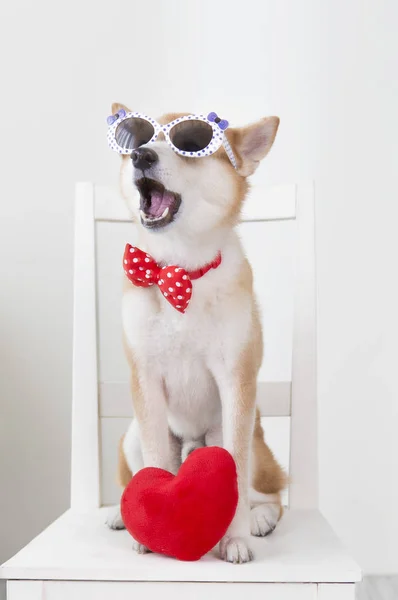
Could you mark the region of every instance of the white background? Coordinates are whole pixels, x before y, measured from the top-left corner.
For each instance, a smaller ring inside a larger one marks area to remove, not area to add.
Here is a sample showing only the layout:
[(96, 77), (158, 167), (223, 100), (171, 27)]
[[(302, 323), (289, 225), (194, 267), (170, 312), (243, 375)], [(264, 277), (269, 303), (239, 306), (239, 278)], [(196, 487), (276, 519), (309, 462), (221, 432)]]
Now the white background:
[(116, 184), (119, 160), (106, 149), (104, 120), (114, 99), (156, 116), (166, 110), (217, 111), (240, 125), (267, 114), (279, 114), (282, 123), (275, 147), (255, 180), (270, 184), (315, 179), (317, 201), (317, 241), (319, 302), (320, 506), (366, 572), (398, 572), (398, 501), (397, 266), (397, 142), (398, 138), (397, 33), (398, 5), (395, 0), (354, 0), (170, 1), (78, 1), (23, 0), (2, 3), (0, 11), (0, 139), (1, 267), (0, 320), (1, 379), (0, 466), (0, 561), (8, 557), (68, 507), (70, 442), (73, 191), (76, 179)]

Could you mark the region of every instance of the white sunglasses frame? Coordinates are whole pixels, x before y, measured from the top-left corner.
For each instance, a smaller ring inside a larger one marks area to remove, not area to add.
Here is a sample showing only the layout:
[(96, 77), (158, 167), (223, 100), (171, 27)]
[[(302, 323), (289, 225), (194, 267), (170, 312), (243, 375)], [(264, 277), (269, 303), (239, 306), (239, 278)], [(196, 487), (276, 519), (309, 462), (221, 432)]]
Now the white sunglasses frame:
[[(155, 142), (161, 132), (164, 134), (167, 144), (179, 155), (191, 158), (199, 158), (209, 156), (213, 154), (223, 145), (229, 159), (234, 168), (237, 169), (237, 162), (231, 147), (224, 133), (217, 123), (211, 121), (203, 115), (189, 115), (178, 118), (167, 124), (161, 125), (154, 119), (140, 112), (128, 112), (121, 116), (115, 115), (116, 119), (109, 126), (107, 134), (107, 139), (110, 149), (124, 155), (130, 155), (134, 149), (125, 148), (119, 145), (116, 140), (116, 129), (125, 120), (132, 117), (141, 119), (147, 121), (154, 128), (154, 133), (152, 137), (145, 145)], [(169, 134), (173, 126), (183, 122), (192, 120), (198, 120), (204, 122), (212, 127), (213, 135), (211, 140), (207, 147), (199, 151), (193, 152), (179, 150), (172, 142)]]

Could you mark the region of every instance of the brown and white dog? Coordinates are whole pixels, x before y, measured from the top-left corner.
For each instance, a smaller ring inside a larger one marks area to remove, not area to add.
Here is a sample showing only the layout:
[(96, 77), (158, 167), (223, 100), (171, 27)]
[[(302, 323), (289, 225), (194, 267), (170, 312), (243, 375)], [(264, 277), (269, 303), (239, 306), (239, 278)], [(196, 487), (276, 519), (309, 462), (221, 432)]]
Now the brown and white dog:
[[(131, 370), (131, 383), (135, 418), (120, 445), (119, 481), (124, 488), (133, 474), (145, 466), (155, 466), (175, 472), (190, 451), (201, 445), (222, 445), (234, 456), (238, 471), (239, 504), (231, 526), (220, 544), (220, 558), (233, 563), (247, 562), (253, 559), (249, 535), (264, 536), (273, 530), (282, 513), (280, 494), (286, 483), (285, 475), (265, 442), (256, 403), (256, 378), (262, 359), (262, 331), (253, 288), (252, 272), (235, 229), (248, 188), (247, 177), (253, 173), (272, 146), (279, 124), (278, 117), (268, 117), (246, 127), (227, 130), (226, 135), (237, 160), (237, 170), (233, 168), (223, 147), (211, 156), (193, 159), (177, 155), (161, 137), (150, 145), (151, 155), (146, 162), (145, 150), (150, 146), (141, 146), (134, 160), (128, 156), (122, 157), (121, 190), (139, 231), (138, 246), (162, 265), (177, 265), (191, 271), (210, 263), (221, 253), (221, 265), (193, 283), (193, 294), (187, 313), (181, 314), (163, 298), (157, 286), (146, 288), (136, 287), (126, 277), (122, 305), (125, 346)], [(151, 199), (155, 193), (167, 210), (164, 217), (155, 219), (151, 211)], [(115, 529), (124, 527), (118, 508), (110, 511), (107, 525)], [(165, 125), (181, 115), (167, 114), (157, 121)], [(112, 113), (128, 108), (114, 103)], [(137, 543), (134, 548), (141, 553), (148, 550)]]

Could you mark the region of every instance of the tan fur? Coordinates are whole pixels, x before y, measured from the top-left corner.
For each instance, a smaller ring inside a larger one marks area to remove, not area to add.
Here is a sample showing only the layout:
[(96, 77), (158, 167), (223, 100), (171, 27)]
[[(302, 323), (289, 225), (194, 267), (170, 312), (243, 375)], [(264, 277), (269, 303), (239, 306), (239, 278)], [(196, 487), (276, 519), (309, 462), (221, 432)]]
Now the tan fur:
[[(238, 223), (240, 216), (244, 200), (247, 194), (249, 189), (249, 185), (248, 181), (244, 178), (238, 175), (231, 165), (231, 169), (233, 170), (234, 185), (235, 189), (235, 193), (231, 200), (231, 203), (227, 214), (221, 224), (222, 226), (226, 225), (230, 227), (234, 227)], [(217, 157), (218, 151), (217, 151), (214, 156)], [(224, 148), (222, 152), (225, 152)]]
[[(243, 428), (236, 433), (242, 439), (246, 438), (245, 428), (250, 425), (248, 418), (252, 412), (255, 401), (257, 373), (262, 361), (263, 349), (262, 331), (258, 308), (253, 296), (253, 326), (250, 339), (238, 363), (236, 374), (240, 391), (240, 401)], [(256, 491), (268, 494), (279, 493), (286, 485), (286, 477), (271, 451), (265, 442), (258, 409), (257, 408), (253, 437), (253, 475), (252, 486)], [(238, 219), (249, 185), (248, 180), (233, 171), (236, 191), (226, 221), (233, 226)], [(145, 420), (145, 404), (142, 399), (137, 371), (131, 350), (124, 339), (127, 356), (131, 371), (131, 388), (135, 413)], [(236, 282), (236, 286), (247, 293), (253, 295), (253, 277), (251, 267), (247, 259), (243, 264)], [(120, 446), (118, 472), (118, 479), (122, 486), (126, 485), (132, 476), (125, 459), (121, 444)], [(158, 119), (159, 123), (163, 124), (190, 113), (167, 113)], [(234, 148), (238, 144), (241, 137), (240, 130), (231, 130), (231, 138)], [(210, 159), (215, 158), (223, 160), (228, 158), (224, 149), (220, 148)], [(124, 276), (123, 281), (124, 292), (135, 289), (132, 283)], [(122, 108), (128, 112), (128, 108), (120, 104), (112, 104), (112, 112), (115, 113)], [(160, 305), (160, 295), (156, 297)]]
[(132, 474), (127, 464), (123, 448), (124, 434), (119, 443), (118, 460), (117, 477), (117, 481), (119, 485), (123, 488), (127, 486), (130, 481), (132, 477)]
[[(253, 297), (253, 325), (250, 340), (243, 352), (238, 364), (237, 371), (241, 393), (241, 400), (242, 422), (247, 422), (249, 416), (252, 412), (253, 404), (255, 400), (257, 374), (262, 361), (263, 349), (263, 343), (261, 325), (258, 308)], [(285, 474), (275, 458), (272, 452), (264, 440), (264, 434), (261, 423), (259, 409), (257, 408), (256, 413), (252, 444), (253, 462), (252, 486), (256, 491), (268, 494), (277, 494), (285, 488), (287, 482)], [(249, 263), (245, 261), (236, 284), (246, 292), (251, 294), (253, 282), (252, 270)], [(238, 430), (238, 434), (243, 440), (246, 436), (244, 430)], [(239, 440), (238, 445), (243, 444)]]
[[(249, 183), (245, 177), (254, 171), (260, 160), (267, 154), (273, 143), (279, 126), (279, 117), (269, 117), (261, 121), (270, 129), (269, 139), (266, 150), (260, 155), (253, 157), (248, 156), (247, 149), (245, 154), (244, 141), (247, 133), (255, 130), (258, 125), (258, 122), (243, 128), (231, 128), (227, 130), (226, 135), (234, 150), (238, 163), (238, 170), (233, 169), (223, 145), (211, 156), (206, 160), (223, 160), (230, 168), (230, 175), (233, 179), (236, 190), (227, 215), (221, 225), (228, 225), (232, 227), (238, 222), (243, 202), (249, 190)], [(166, 113), (157, 118), (158, 123), (163, 125), (171, 122), (181, 117), (192, 114), (188, 112), (174, 112), (172, 113)], [(120, 103), (112, 103), (112, 114), (116, 114), (119, 110), (123, 109), (127, 112), (132, 112), (128, 107)], [(122, 160), (130, 160), (130, 155), (122, 155)], [(186, 161), (193, 160), (189, 158), (180, 156), (181, 160)], [(162, 139), (163, 135), (161, 132), (158, 139)]]
[(131, 392), (133, 403), (134, 413), (137, 419), (144, 421), (146, 417), (146, 404), (144, 401), (139, 378), (138, 373), (138, 369), (131, 349), (128, 345), (124, 336), (124, 344), (126, 352), (125, 352), (129, 362), (130, 368), (130, 384)]
[(264, 432), (261, 424), (260, 413), (258, 409), (256, 411), (255, 425), (253, 437), (253, 475), (252, 486), (256, 491), (267, 494), (277, 494), (286, 487), (287, 480), (286, 475), (276, 460), (272, 452), (264, 440)]
[[(242, 352), (237, 364), (235, 375), (237, 382), (238, 408), (239, 413), (235, 433), (236, 438), (234, 446), (241, 449), (236, 458), (237, 465), (242, 477), (249, 485), (247, 469), (248, 464), (246, 458), (250, 452), (250, 448), (253, 425), (253, 413), (256, 399), (257, 377), (258, 368), (261, 364), (262, 352), (262, 340), (260, 323), (253, 319), (253, 324), (251, 334), (248, 342)], [(247, 260), (245, 260), (236, 284), (247, 293), (252, 293), (252, 273), (251, 268)]]
[[(146, 416), (146, 405), (143, 399), (143, 395), (141, 389), (136, 362), (133, 352), (127, 341), (125, 334), (123, 334), (123, 342), (125, 353), (130, 369), (130, 381), (131, 397), (132, 397), (134, 413), (137, 418), (144, 420)], [(136, 289), (130, 281), (126, 278), (124, 278), (124, 291), (132, 289), (132, 291)]]
[(253, 276), (251, 266), (246, 258), (243, 264), (236, 282), (238, 288), (245, 293), (252, 295), (252, 305), (253, 323), (249, 341), (242, 354), (237, 364), (237, 372), (242, 385), (246, 385), (251, 384), (253, 380), (256, 382), (258, 371), (261, 365), (263, 352), (262, 331), (258, 310), (253, 293)]
[[(286, 477), (284, 473), (264, 439), (264, 433), (262, 428), (259, 409), (257, 407), (253, 435), (253, 467), (252, 486), (256, 491), (268, 494), (279, 493), (286, 485)], [(247, 397), (251, 398), (253, 380), (256, 383), (257, 374), (262, 362), (263, 352), (263, 345), (262, 330), (258, 307), (253, 296), (253, 325), (250, 340), (239, 361), (239, 375), (243, 389), (250, 391)], [(252, 294), (253, 280), (251, 265), (246, 261), (241, 270), (237, 283), (245, 292)], [(252, 407), (249, 399), (242, 407), (244, 413)]]
[(120, 103), (116, 102), (117, 103), (112, 103), (111, 109), (113, 115), (120, 111), (120, 110), (124, 110), (127, 112), (132, 112), (126, 106)]
[[(256, 169), (259, 163), (268, 153), (272, 146), (276, 136), (279, 125), (279, 117), (272, 116), (264, 118), (257, 122), (241, 128), (231, 128), (227, 130), (226, 135), (237, 156), (238, 162), (238, 167), (237, 172), (244, 177), (251, 175)], [(264, 141), (262, 145), (255, 143), (260, 139)]]
[[(232, 166), (223, 145), (214, 154), (205, 160), (223, 160), (230, 168), (230, 177), (234, 179), (235, 193), (232, 199), (228, 214), (225, 219), (221, 224), (221, 226), (228, 225), (232, 227), (235, 226), (239, 218), (242, 205), (249, 189), (249, 183), (246, 178), (239, 174)], [(158, 118), (157, 121), (161, 124), (166, 124), (171, 122), (178, 118), (192, 114), (188, 112), (184, 112), (180, 113), (167, 113)], [(179, 157), (185, 161), (192, 161), (192, 159), (187, 157)], [(233, 130), (236, 132), (240, 130)]]
[[(267, 505), (272, 505), (270, 527), (275, 526), (279, 508), (279, 518), (282, 513), (280, 491), (286, 486), (286, 476), (265, 442), (259, 412), (256, 406), (257, 375), (262, 361), (263, 347), (261, 324), (253, 288), (253, 277), (250, 265), (239, 250), (241, 259), (222, 292), (227, 297), (223, 300), (231, 307), (231, 319), (221, 320), (223, 341), (231, 334), (227, 352), (222, 351), (218, 369), (213, 370), (219, 388), (222, 407), (222, 437), (220, 417), (214, 418), (214, 433), (211, 422), (203, 429), (186, 429), (194, 440), (200, 436), (207, 441), (206, 430), (215, 436), (207, 443), (221, 443), (221, 438), (236, 460), (240, 500), (234, 520), (229, 530), (231, 536), (246, 536), (249, 510), (249, 486), (260, 495), (259, 504), (252, 509), (254, 524), (253, 535), (267, 535), (255, 519), (267, 513)], [(246, 177), (254, 172), (260, 160), (267, 154), (273, 143), (279, 124), (278, 117), (269, 117), (243, 128), (227, 130), (227, 136), (237, 160), (237, 170), (233, 168), (223, 147), (212, 155), (201, 159), (198, 183), (193, 189), (205, 192), (203, 198), (209, 207), (215, 193), (219, 203), (213, 214), (209, 211), (212, 233), (219, 228), (221, 240), (224, 233), (236, 225), (249, 187)], [(131, 385), (134, 409), (139, 426), (143, 463), (176, 471), (181, 461), (181, 450), (186, 438), (183, 430), (171, 420), (168, 430), (164, 429), (168, 406), (172, 415), (171, 402), (178, 397), (179, 386), (174, 384), (177, 394), (168, 396), (167, 375), (151, 379), (136, 343), (135, 331), (141, 326), (138, 319), (133, 328), (129, 324), (130, 342), (135, 348), (136, 356), (125, 339), (126, 354), (131, 367)], [(127, 485), (132, 475), (124, 454), (122, 437), (119, 450), (118, 481), (123, 486)], [(193, 228), (197, 260), (202, 260), (207, 233), (206, 228)], [(221, 185), (215, 186), (216, 193), (200, 184), (213, 179), (206, 179), (207, 167), (210, 173), (220, 173)], [(219, 293), (216, 286), (217, 293), (204, 295), (202, 310), (221, 309), (216, 303)], [(165, 124), (189, 113), (168, 113), (157, 119), (158, 123)], [(243, 555), (238, 557), (238, 562), (244, 562), (252, 558), (242, 541)], [(174, 339), (169, 341), (167, 327), (157, 339), (174, 346)], [(124, 292), (142, 292), (125, 279)], [(161, 320), (163, 316), (155, 304), (151, 309), (151, 315)], [(115, 103), (112, 107), (113, 114), (123, 109), (130, 113), (129, 108)], [(227, 535), (221, 545), (221, 554), (227, 560), (224, 546), (229, 543)], [(132, 167), (125, 161), (122, 168), (126, 178)], [(151, 302), (164, 302), (160, 294), (151, 295)], [(192, 158), (181, 156), (179, 160), (191, 162), (187, 172), (192, 172)], [(190, 413), (200, 406), (200, 394)], [(212, 403), (213, 395), (202, 394)], [(189, 377), (191, 367), (186, 361)], [(165, 146), (159, 146), (160, 156)], [(139, 298), (129, 296), (128, 301), (134, 300)], [(146, 336), (145, 326), (140, 335)], [(196, 421), (201, 424), (199, 412)], [(249, 477), (250, 462), (251, 466), (251, 483)], [(207, 244), (210, 252), (213, 245)], [(204, 161), (224, 161), (210, 163)], [(192, 181), (187, 177), (187, 185)], [(239, 244), (235, 234), (237, 249)], [(132, 315), (140, 315), (136, 310)], [(127, 438), (125, 446), (128, 453)], [(203, 222), (198, 218), (195, 223)]]

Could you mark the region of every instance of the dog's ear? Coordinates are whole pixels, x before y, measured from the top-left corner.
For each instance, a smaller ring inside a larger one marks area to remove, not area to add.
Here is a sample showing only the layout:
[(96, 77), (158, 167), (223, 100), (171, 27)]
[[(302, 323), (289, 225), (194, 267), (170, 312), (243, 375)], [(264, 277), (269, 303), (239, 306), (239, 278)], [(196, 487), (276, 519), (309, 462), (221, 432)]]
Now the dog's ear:
[(126, 106), (120, 103), (113, 103), (111, 108), (112, 112), (112, 116), (113, 115), (117, 113), (121, 110), (125, 110), (126, 113), (131, 112)]
[(274, 116), (263, 118), (257, 122), (242, 128), (232, 128), (227, 130), (226, 134), (236, 156), (238, 164), (237, 172), (242, 176), (246, 177), (254, 173), (260, 162), (268, 153), (272, 146), (279, 126), (279, 118)]

